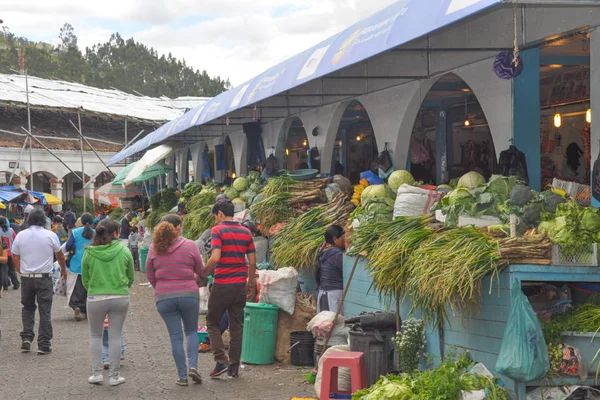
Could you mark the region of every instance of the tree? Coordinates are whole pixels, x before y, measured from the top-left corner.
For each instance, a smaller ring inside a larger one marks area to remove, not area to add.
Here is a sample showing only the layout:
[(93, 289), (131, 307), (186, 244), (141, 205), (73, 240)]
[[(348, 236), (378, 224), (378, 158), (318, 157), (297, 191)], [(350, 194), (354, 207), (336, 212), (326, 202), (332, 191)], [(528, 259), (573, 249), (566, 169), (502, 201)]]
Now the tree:
[(159, 55), (156, 50), (136, 41), (132, 37), (126, 40), (118, 33), (112, 34), (108, 41), (86, 48), (83, 53), (79, 47), (74, 27), (66, 22), (61, 29), (59, 35), (60, 43), (55, 49), (44, 43), (36, 43), (14, 35), (6, 27), (0, 34), (0, 72), (10, 73), (10, 68), (18, 69), (19, 65), (18, 56), (18, 49), (24, 49), (26, 67), (30, 75), (46, 78), (66, 80), (102, 88), (114, 87), (129, 93), (140, 93), (152, 97), (165, 96), (169, 97), (190, 96), (215, 96), (231, 87), (229, 80), (222, 80), (219, 76), (211, 78), (205, 70), (201, 72), (186, 65), (185, 60), (179, 60), (171, 54)]

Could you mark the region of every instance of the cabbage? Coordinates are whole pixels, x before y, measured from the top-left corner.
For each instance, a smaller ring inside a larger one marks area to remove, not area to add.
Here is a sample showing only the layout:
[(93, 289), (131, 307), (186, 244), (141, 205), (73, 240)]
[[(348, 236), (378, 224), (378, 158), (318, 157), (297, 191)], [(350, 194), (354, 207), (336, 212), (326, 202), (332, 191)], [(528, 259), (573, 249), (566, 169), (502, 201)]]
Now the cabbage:
[(260, 190), (260, 186), (256, 183), (252, 183), (250, 186), (250, 190), (251, 190), (256, 193), (258, 193)]
[(462, 188), (473, 189), (477, 187), (486, 183), (484, 177), (480, 174), (474, 171), (471, 171), (460, 178), (458, 182), (457, 188)]
[(389, 197), (388, 186), (383, 184), (378, 185), (371, 185), (364, 189), (361, 195), (361, 200), (369, 198), (382, 198)]
[(460, 200), (461, 199), (465, 198), (472, 197), (471, 193), (467, 189), (463, 188), (458, 188), (454, 190), (453, 190), (447, 194), (448, 200), (449, 200), (449, 204), (454, 204)]
[(256, 195), (253, 200), (252, 203), (253, 204), (255, 204), (264, 200), (264, 196), (261, 192), (260, 194)]
[(568, 230), (563, 228), (565, 228), (567, 224), (566, 217), (558, 217), (553, 220), (545, 221), (541, 222), (538, 227), (538, 231), (542, 234), (544, 234), (554, 241), (554, 240), (561, 231), (567, 232), (568, 235)]
[(243, 191), (247, 190), (248, 186), (248, 181), (247, 179), (243, 177), (238, 177), (233, 183), (233, 188), (239, 192), (243, 192)]
[(250, 171), (248, 174), (248, 180), (251, 182), (256, 182), (260, 181), (260, 174), (256, 171)]
[(388, 179), (388, 183), (392, 191), (396, 193), (402, 184), (414, 185), (415, 181), (412, 175), (408, 171), (402, 170), (397, 170), (392, 173)]
[(238, 197), (239, 195), (238, 191), (236, 189), (232, 188), (227, 188), (225, 192), (226, 197), (231, 200), (232, 200)]
[(256, 196), (256, 192), (255, 192), (251, 190), (248, 190), (240, 194), (240, 198), (247, 202), (247, 203), (251, 204), (253, 199)]

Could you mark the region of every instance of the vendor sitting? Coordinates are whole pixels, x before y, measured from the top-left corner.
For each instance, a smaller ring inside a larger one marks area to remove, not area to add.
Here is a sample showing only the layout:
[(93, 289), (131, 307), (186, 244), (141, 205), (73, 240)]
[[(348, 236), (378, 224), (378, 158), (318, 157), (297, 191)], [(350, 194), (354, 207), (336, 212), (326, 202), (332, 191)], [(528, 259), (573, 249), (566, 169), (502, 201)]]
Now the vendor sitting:
[[(344, 240), (344, 230), (339, 225), (330, 225), (325, 232), (325, 243), (318, 255), (318, 268), (316, 274), (316, 278), (319, 290), (317, 304), (317, 312), (328, 311), (336, 312), (341, 301), (343, 289), (343, 262)], [(343, 311), (339, 313), (343, 316)]]

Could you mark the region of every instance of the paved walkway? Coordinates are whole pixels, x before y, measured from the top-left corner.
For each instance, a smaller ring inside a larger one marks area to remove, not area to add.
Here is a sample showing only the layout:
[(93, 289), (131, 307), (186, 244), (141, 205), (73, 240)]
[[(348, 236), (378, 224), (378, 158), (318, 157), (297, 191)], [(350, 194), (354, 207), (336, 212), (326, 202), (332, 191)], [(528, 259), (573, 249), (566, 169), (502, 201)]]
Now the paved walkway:
[[(288, 400), (294, 397), (314, 397), (314, 386), (303, 384), (303, 371), (293, 367), (261, 366), (244, 366), (237, 381), (227, 378), (213, 379), (207, 378), (214, 365), (211, 354), (200, 355), (199, 369), (204, 379), (204, 384), (181, 387), (175, 386), (176, 372), (167, 331), (154, 306), (152, 288), (137, 285), (146, 281), (144, 275), (138, 271), (132, 293), (132, 301), (125, 324), (126, 358), (122, 363), (122, 375), (127, 379), (126, 383), (117, 387), (109, 387), (106, 372), (104, 385), (96, 386), (86, 383), (90, 372), (89, 349), (89, 335), (86, 321), (75, 322), (64, 298), (55, 297), (53, 309), (53, 325), (54, 329), (53, 354), (39, 357), (35, 352), (21, 354), (19, 333), (21, 328), (20, 305), (20, 292), (11, 289), (0, 301), (0, 327), (2, 334), (0, 341), (0, 398), (17, 399), (116, 399), (258, 399)], [(37, 349), (35, 341), (31, 349)]]

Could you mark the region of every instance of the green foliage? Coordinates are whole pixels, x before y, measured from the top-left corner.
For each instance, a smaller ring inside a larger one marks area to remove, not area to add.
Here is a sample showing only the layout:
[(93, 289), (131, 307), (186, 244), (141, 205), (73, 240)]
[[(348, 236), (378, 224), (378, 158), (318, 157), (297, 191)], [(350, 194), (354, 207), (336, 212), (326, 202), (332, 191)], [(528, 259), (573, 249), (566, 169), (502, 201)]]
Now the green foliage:
[(100, 43), (82, 51), (78, 46), (78, 41), (73, 26), (67, 23), (60, 30), (60, 44), (55, 48), (45, 43), (35, 43), (23, 37), (18, 37), (11, 33), (6, 26), (0, 34), (0, 71), (5, 72), (19, 68), (18, 48), (24, 48), (26, 67), (30, 75), (50, 79), (66, 80), (106, 89), (114, 87), (129, 93), (141, 92), (145, 95), (154, 97), (165, 96), (172, 98), (182, 96), (215, 96), (231, 87), (229, 80), (223, 80), (219, 77), (210, 77), (206, 71), (201, 72), (186, 65), (186, 61), (177, 59), (170, 54), (160, 56), (156, 50), (136, 41), (132, 38), (125, 40), (118, 33), (114, 33), (106, 43)]
[(421, 355), (425, 347), (425, 326), (424, 321), (411, 318), (402, 322), (402, 331), (397, 333), (395, 337), (392, 339), (398, 355), (399, 365), (399, 371), (410, 374), (417, 370)]
[(153, 211), (148, 214), (148, 215), (146, 219), (146, 227), (151, 230), (157, 225), (159, 224), (163, 216), (167, 215), (168, 213), (167, 212), (159, 211)]
[(185, 185), (184, 189), (181, 194), (181, 197), (185, 199), (189, 199), (191, 198), (202, 191), (203, 188), (200, 182), (190, 182)]
[(117, 220), (117, 221), (122, 218), (125, 214), (125, 211), (121, 208), (119, 207), (115, 209), (108, 215), (109, 218), (113, 220)]
[(216, 200), (216, 193), (211, 191), (204, 191), (200, 193), (193, 196), (189, 200), (186, 204), (186, 208), (189, 213), (193, 212), (203, 207), (207, 206), (211, 206), (215, 204)]
[(208, 205), (186, 215), (183, 220), (183, 236), (191, 240), (196, 240), (208, 229), (212, 228), (214, 225), (214, 218), (212, 214), (212, 206)]
[(405, 374), (397, 376), (391, 375), (383, 377), (374, 385), (370, 388), (358, 391), (353, 394), (352, 400), (455, 400), (459, 398), (461, 391), (486, 390), (486, 400), (506, 400), (510, 399), (508, 392), (498, 384), (498, 379), (491, 379), (481, 375), (473, 374), (468, 371), (474, 364), (467, 355), (463, 354), (457, 360), (449, 355), (439, 367), (422, 372), (418, 372), (411, 376)]
[[(83, 204), (84, 199), (82, 198), (74, 198), (66, 202), (66, 206), (70, 206), (72, 210), (79, 218), (84, 212), (83, 208)], [(86, 198), (86, 212), (93, 214), (95, 213), (95, 206), (93, 200), (89, 198)]]
[(168, 212), (172, 209), (178, 204), (178, 200), (175, 189), (168, 188), (156, 193), (150, 199), (151, 206), (153, 211), (159, 211)]

